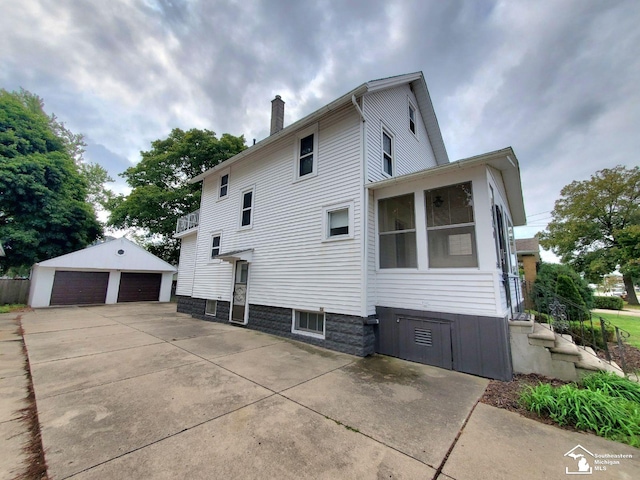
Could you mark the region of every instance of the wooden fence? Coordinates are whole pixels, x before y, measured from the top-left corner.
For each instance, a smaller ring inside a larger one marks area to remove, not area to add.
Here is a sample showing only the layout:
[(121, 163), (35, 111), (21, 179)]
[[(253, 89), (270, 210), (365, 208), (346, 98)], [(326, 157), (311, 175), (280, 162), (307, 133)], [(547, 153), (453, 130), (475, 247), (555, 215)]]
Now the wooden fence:
[(5, 304), (27, 304), (30, 285), (30, 280), (26, 279), (0, 279), (0, 305)]

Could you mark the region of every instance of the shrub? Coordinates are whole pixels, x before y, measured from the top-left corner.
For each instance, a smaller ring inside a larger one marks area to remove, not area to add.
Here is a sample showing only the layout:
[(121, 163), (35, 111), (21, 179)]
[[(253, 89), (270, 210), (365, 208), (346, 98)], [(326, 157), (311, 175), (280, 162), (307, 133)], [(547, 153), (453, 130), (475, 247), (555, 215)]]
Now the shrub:
[(572, 268), (566, 265), (542, 263), (538, 271), (537, 277), (533, 285), (531, 293), (531, 299), (535, 309), (545, 312), (548, 311), (548, 304), (553, 301), (553, 296), (555, 295), (559, 276), (562, 275), (567, 276), (571, 279), (587, 309), (593, 308), (593, 293), (586, 281), (579, 276)]
[(622, 298), (615, 296), (594, 296), (594, 308), (600, 309), (619, 310), (623, 310), (624, 304)]
[(614, 341), (615, 337), (615, 328), (609, 324), (605, 328), (605, 341), (603, 341), (602, 334), (602, 329), (598, 318), (593, 318), (593, 328), (591, 324), (592, 323), (575, 321), (570, 322), (566, 332), (567, 333), (571, 334), (576, 344), (580, 345), (589, 346), (595, 348), (604, 349), (605, 347), (604, 343)]

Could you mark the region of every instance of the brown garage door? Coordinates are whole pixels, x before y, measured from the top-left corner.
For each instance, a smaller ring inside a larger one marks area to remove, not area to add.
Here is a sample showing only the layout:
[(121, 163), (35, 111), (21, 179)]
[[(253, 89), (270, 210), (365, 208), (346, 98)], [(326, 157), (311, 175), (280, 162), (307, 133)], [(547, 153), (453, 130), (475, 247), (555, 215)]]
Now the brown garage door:
[(109, 274), (108, 272), (89, 272), (67, 271), (56, 271), (50, 300), (50, 305), (105, 304)]
[(122, 272), (117, 302), (153, 301), (158, 301), (159, 297), (161, 281), (161, 274), (153, 273), (128, 273)]

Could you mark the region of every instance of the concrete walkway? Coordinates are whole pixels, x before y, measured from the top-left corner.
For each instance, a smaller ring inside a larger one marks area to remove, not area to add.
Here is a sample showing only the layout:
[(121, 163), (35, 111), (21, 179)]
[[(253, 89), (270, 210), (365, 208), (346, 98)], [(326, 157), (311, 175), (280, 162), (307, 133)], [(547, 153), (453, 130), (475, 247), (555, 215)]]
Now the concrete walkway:
[(488, 383), (485, 379), (381, 356), (362, 359), (224, 324), (205, 322), (175, 312), (175, 305), (152, 303), (38, 310), (23, 317), (50, 479), (174, 478), (436, 478), (448, 479), (509, 478), (566, 478), (565, 468), (576, 468), (577, 461), (563, 455), (578, 444), (594, 454), (627, 454), (635, 456), (603, 471), (592, 471), (596, 478), (638, 478), (640, 473), (639, 450), (584, 434), (563, 431), (477, 402)]
[(18, 325), (14, 320), (18, 314), (0, 314), (0, 480), (11, 479), (23, 470), (23, 461), (26, 457), (22, 450), (23, 445), (28, 441), (26, 425), (20, 421), (18, 411), (26, 406), (25, 398), (27, 394), (27, 380), (25, 375), (24, 358), (22, 351), (22, 337), (17, 333)]
[(593, 309), (592, 312), (597, 313), (602, 313), (616, 315), (629, 316), (636, 317), (640, 317), (640, 310), (618, 310), (620, 311), (615, 310), (597, 309)]

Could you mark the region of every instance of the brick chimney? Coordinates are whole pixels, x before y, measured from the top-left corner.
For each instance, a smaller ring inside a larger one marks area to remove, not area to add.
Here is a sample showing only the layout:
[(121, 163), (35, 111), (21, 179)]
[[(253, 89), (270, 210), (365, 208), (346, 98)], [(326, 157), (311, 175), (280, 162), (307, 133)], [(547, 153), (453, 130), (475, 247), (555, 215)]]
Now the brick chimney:
[(281, 99), (280, 95), (276, 95), (275, 99), (272, 102), (271, 126), (270, 131), (270, 136), (278, 132), (283, 129), (284, 119), (284, 108), (285, 102)]

